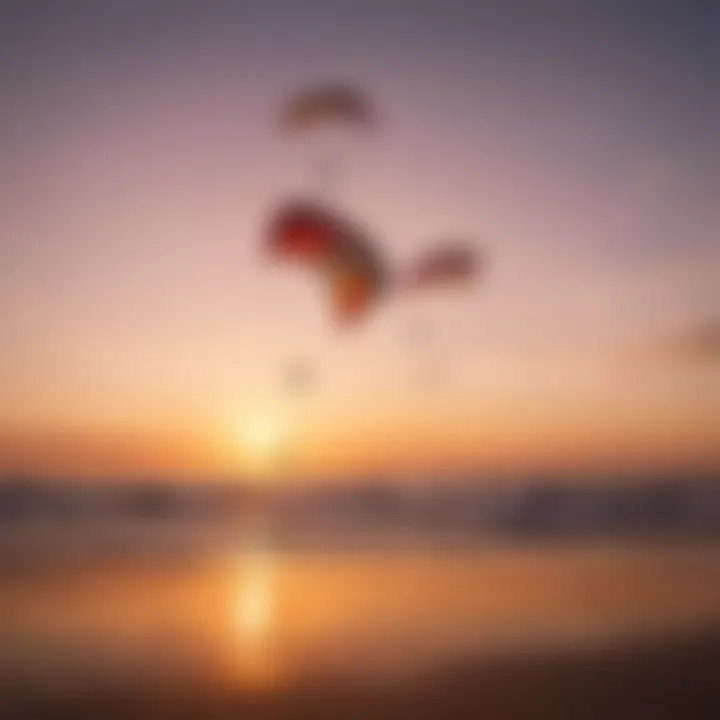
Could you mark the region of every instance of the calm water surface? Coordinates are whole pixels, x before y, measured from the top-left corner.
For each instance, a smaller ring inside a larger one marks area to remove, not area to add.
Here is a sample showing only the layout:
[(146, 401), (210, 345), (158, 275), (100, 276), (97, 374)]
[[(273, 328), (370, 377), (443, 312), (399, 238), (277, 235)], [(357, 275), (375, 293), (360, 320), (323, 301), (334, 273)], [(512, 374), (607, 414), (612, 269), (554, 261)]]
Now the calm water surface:
[(265, 687), (306, 676), (325, 677), (344, 675), (361, 681), (411, 673), (462, 658), (502, 653), (542, 651), (556, 646), (601, 643), (638, 635), (700, 629), (720, 624), (720, 547), (574, 548), (492, 548), (480, 551), (363, 553), (289, 555), (255, 550), (193, 563), (118, 563), (6, 573), (0, 579), (0, 680), (85, 686), (96, 679), (139, 682), (191, 678), (235, 685)]

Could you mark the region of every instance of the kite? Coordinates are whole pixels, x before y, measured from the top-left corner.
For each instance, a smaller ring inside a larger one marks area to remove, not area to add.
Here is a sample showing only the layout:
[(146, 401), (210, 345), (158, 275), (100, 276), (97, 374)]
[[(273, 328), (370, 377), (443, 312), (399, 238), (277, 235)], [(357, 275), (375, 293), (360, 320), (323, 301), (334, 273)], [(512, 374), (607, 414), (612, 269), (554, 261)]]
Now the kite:
[(286, 132), (294, 134), (301, 133), (335, 124), (339, 124), (365, 130), (373, 128), (377, 125), (377, 121), (374, 108), (368, 97), (352, 86), (340, 83), (327, 83), (304, 89), (293, 95), (284, 106), (280, 115), (281, 128)]
[(478, 251), (468, 243), (446, 244), (430, 251), (421, 256), (410, 268), (404, 276), (405, 288), (414, 290), (432, 287), (447, 287), (466, 286), (475, 280), (481, 269), (481, 262)]
[(281, 206), (270, 221), (265, 244), (266, 251), (270, 257), (278, 261), (293, 262), (309, 267), (328, 284), (330, 301), (335, 320), (342, 325), (351, 324), (365, 317), (388, 287), (389, 274), (369, 232), (345, 217), (321, 204), (308, 201), (294, 201)]

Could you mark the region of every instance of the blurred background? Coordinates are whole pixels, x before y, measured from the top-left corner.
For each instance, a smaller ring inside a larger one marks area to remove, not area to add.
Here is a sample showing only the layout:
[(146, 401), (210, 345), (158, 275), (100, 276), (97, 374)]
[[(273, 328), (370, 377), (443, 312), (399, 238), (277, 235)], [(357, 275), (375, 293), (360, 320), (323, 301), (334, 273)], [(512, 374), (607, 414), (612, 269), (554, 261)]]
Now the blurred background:
[[(700, 0), (466, 0), (243, 0), (0, 0), (0, 715), (4, 717), (260, 717), (717, 718), (720, 713), (720, 270), (720, 5)], [(361, 235), (370, 260), (335, 256), (319, 270), (269, 262), (268, 223), (298, 198), (331, 209)], [(358, 129), (348, 117), (302, 132), (287, 131), (285, 108), (306, 91), (336, 83), (353, 87), (374, 119)], [(481, 270), (459, 286), (405, 293), (403, 271), (445, 241), (467, 240), (481, 259)], [(334, 314), (343, 272), (359, 273), (367, 309), (351, 327)]]

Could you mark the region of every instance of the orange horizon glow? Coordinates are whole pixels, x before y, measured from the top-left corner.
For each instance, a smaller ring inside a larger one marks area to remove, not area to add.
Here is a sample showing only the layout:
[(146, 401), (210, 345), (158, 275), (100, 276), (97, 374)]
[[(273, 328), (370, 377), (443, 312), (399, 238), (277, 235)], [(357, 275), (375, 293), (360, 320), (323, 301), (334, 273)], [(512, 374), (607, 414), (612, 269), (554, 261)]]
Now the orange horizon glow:
[(717, 472), (720, 467), (720, 454), (713, 429), (689, 426), (639, 427), (635, 425), (573, 426), (567, 422), (499, 428), (491, 423), (475, 429), (444, 427), (442, 434), (432, 427), (392, 426), (336, 427), (332, 433), (317, 430), (291, 441), (289, 456), (285, 446), (270, 449), (260, 457), (232, 432), (184, 431), (114, 430), (26, 432), (0, 435), (0, 474), (102, 478), (125, 476), (184, 477), (288, 477), (293, 475), (340, 478), (365, 474), (441, 473), (534, 474), (540, 472), (564, 472), (591, 475), (604, 472), (626, 474), (680, 470)]

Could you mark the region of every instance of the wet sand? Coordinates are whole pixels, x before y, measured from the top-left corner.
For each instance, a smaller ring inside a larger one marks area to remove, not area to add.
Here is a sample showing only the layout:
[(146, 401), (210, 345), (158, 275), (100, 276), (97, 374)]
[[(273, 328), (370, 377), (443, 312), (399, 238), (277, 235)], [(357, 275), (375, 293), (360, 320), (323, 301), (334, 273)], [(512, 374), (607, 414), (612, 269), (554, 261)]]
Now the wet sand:
[(146, 686), (87, 687), (82, 693), (17, 686), (1, 688), (0, 715), (4, 720), (19, 718), (124, 718), (161, 720), (167, 718), (377, 718), (491, 718), (495, 720), (522, 718), (662, 720), (666, 718), (716, 720), (720, 715), (720, 627), (698, 635), (631, 642), (611, 648), (540, 655), (465, 661), (411, 680), (368, 684), (336, 683), (291, 684), (264, 690), (232, 690), (210, 682), (176, 685), (154, 681)]

